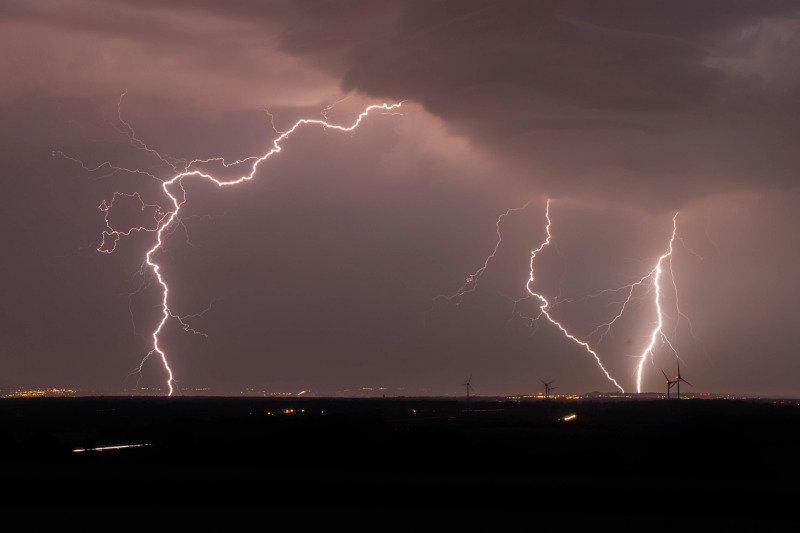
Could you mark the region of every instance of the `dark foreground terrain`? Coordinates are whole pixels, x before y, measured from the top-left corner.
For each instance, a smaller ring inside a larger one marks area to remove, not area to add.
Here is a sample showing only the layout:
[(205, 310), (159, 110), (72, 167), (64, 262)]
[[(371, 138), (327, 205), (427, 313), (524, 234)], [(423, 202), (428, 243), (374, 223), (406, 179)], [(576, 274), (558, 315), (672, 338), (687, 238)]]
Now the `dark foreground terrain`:
[[(734, 521), (744, 517), (773, 519), (792, 516), (796, 505), (795, 489), (800, 469), (800, 407), (766, 403), (722, 401), (539, 402), (525, 403), (472, 401), (468, 412), (464, 402), (415, 399), (355, 400), (230, 398), (104, 398), (89, 398), (0, 400), (0, 465), (4, 487), (12, 489), (3, 504), (133, 505), (202, 505), (252, 504), (284, 507), (355, 507), (500, 509), (534, 514), (650, 514), (671, 521), (697, 510), (709, 518)], [(77, 449), (145, 443), (143, 447), (98, 451), (73, 452)]]

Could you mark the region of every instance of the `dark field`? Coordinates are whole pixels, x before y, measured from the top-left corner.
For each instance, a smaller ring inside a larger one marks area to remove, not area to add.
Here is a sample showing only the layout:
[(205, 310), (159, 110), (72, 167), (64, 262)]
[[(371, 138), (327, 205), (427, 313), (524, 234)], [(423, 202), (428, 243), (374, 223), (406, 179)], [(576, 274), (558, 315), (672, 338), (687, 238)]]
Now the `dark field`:
[[(212, 505), (249, 504), (291, 507), (495, 508), (528, 513), (649, 514), (671, 519), (686, 511), (718, 514), (720, 519), (788, 517), (793, 510), (795, 485), (800, 469), (800, 407), (767, 403), (701, 400), (608, 402), (472, 402), (468, 413), (464, 402), (415, 399), (360, 400), (225, 398), (43, 398), (0, 401), (0, 454), (4, 485), (12, 489), (4, 504), (135, 505)], [(75, 453), (72, 449), (125, 444), (150, 444), (145, 447)], [(571, 421), (560, 420), (571, 413), (578, 416)]]

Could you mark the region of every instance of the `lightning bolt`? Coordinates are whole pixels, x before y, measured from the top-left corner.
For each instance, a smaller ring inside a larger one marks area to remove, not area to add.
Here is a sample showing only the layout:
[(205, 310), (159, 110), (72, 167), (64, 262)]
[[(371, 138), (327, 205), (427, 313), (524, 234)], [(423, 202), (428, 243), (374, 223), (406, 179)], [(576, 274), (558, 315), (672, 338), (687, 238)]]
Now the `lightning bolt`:
[[(641, 385), (644, 363), (652, 358), (659, 338), (678, 358), (678, 352), (664, 331), (664, 314), (662, 302), (662, 277), (665, 262), (669, 264), (670, 276), (678, 319), (675, 325), (676, 331), (682, 318), (689, 323), (690, 332), (694, 335), (691, 322), (681, 309), (672, 261), (675, 241), (685, 245), (681, 238), (677, 236), (677, 212), (673, 217), (673, 227), (667, 251), (660, 256), (652, 269), (636, 281), (614, 289), (607, 289), (576, 299), (558, 299), (551, 303), (541, 294), (534, 291), (533, 286), (535, 281), (534, 266), (537, 255), (550, 245), (552, 240), (550, 210), (550, 202), (548, 198), (545, 212), (546, 224), (545, 229), (546, 237), (540, 246), (531, 252), (529, 267), (529, 277), (525, 285), (526, 293), (523, 297), (515, 300), (511, 318), (518, 315), (529, 322), (531, 327), (537, 326), (539, 319), (544, 318), (559, 329), (569, 340), (580, 346), (595, 359), (597, 364), (608, 380), (624, 393), (624, 389), (608, 372), (596, 350), (591, 347), (589, 343), (576, 337), (560, 322), (553, 317), (551, 313), (559, 304), (578, 302), (605, 294), (621, 292), (625, 295), (615, 316), (609, 321), (596, 327), (589, 335), (588, 340), (600, 332), (597, 344), (601, 343), (614, 325), (627, 311), (632, 300), (644, 296), (636, 296), (637, 289), (646, 287), (647, 292), (654, 290), (657, 322), (650, 335), (650, 342), (638, 358), (636, 373), (637, 392), (641, 393)], [(476, 290), (479, 279), (495, 256), (502, 241), (500, 226), (504, 218), (514, 211), (525, 209), (530, 204), (526, 202), (524, 206), (510, 209), (498, 217), (496, 224), (498, 238), (492, 251), (479, 269), (469, 276), (459, 290), (449, 296), (439, 295), (459, 305), (463, 296)], [(533, 317), (524, 315), (515, 311), (520, 302), (534, 297), (540, 302), (538, 315)]]
[[(678, 212), (673, 217), (673, 229), (669, 244), (668, 250), (662, 255), (659, 258), (654, 269), (648, 275), (652, 278), (655, 289), (655, 305), (658, 319), (656, 325), (651, 334), (651, 340), (647, 346), (641, 354), (636, 374), (637, 392), (641, 393), (641, 383), (644, 364), (649, 357), (653, 357), (656, 343), (659, 338), (667, 345), (677, 358), (679, 354), (663, 331), (664, 322), (661, 301), (661, 290), (660, 279), (663, 272), (662, 263), (669, 258), (670, 269), (673, 285), (675, 287), (674, 273), (671, 263), (674, 242), (676, 238)], [(675, 289), (676, 307), (681, 315), (677, 297), (677, 289)]]
[(554, 319), (550, 313), (551, 305), (545, 297), (531, 289), (535, 280), (534, 271), (534, 264), (537, 254), (550, 244), (552, 237), (550, 229), (552, 224), (549, 213), (550, 205), (550, 201), (548, 198), (546, 206), (545, 217), (547, 221), (546, 228), (546, 239), (539, 247), (531, 252), (530, 263), (530, 274), (525, 286), (527, 294), (522, 299), (515, 301), (515, 304), (524, 299), (532, 297), (537, 298), (541, 304), (539, 307), (540, 315), (533, 320), (537, 320), (543, 316), (554, 325), (569, 339), (580, 346), (587, 352), (594, 357), (599, 367), (605, 375), (621, 392), (625, 392), (623, 388), (609, 373), (603, 365), (599, 355), (590, 347), (588, 343), (579, 339), (572, 334), (559, 322)]
[[(145, 254), (141, 269), (150, 268), (162, 290), (160, 321), (152, 333), (152, 348), (144, 357), (134, 373), (141, 373), (144, 363), (155, 355), (160, 359), (167, 374), (167, 383), (170, 396), (176, 391), (177, 384), (166, 354), (159, 342), (159, 335), (170, 318), (177, 319), (183, 330), (197, 334), (201, 334), (188, 326), (181, 317), (169, 309), (169, 287), (162, 274), (160, 265), (153, 258), (163, 245), (165, 235), (180, 224), (179, 211), (187, 199), (183, 181), (191, 178), (208, 180), (221, 188), (240, 184), (253, 179), (260, 164), (281, 150), (281, 143), (302, 126), (315, 125), (342, 132), (350, 132), (356, 129), (371, 112), (379, 110), (389, 111), (399, 108), (403, 103), (371, 105), (361, 112), (353, 124), (346, 126), (329, 123), (326, 116), (327, 108), (323, 114), (325, 120), (313, 119), (301, 119), (272, 141), (272, 146), (262, 156), (253, 156), (228, 163), (222, 158), (196, 159), (185, 163), (181, 171), (175, 162), (163, 156), (140, 140), (129, 123), (122, 119), (121, 108), (123, 93), (118, 104), (118, 117), (123, 128), (117, 130), (127, 137), (133, 146), (153, 155), (176, 172), (174, 176), (161, 184), (164, 193), (168, 198), (172, 207), (165, 209), (156, 204), (146, 204), (138, 192), (134, 193), (114, 192), (110, 201), (103, 201), (98, 208), (103, 212), (106, 227), (102, 234), (102, 240), (97, 250), (104, 253), (113, 253), (119, 240), (135, 232), (145, 232), (154, 233), (156, 237), (155, 243)], [(114, 229), (108, 219), (115, 200), (122, 197), (136, 198), (140, 203), (142, 211), (153, 210), (152, 224), (138, 226), (122, 231)], [(222, 180), (195, 167), (198, 163), (220, 162), (226, 168), (250, 162), (250, 171), (236, 179)], [(52, 155), (59, 155), (76, 162), (89, 172), (106, 168), (112, 173), (120, 171), (139, 173), (158, 179), (152, 174), (138, 170), (119, 167), (106, 162), (94, 167), (88, 167), (82, 162), (55, 150)]]
[[(679, 242), (686, 247), (682, 239), (677, 236), (677, 218), (679, 213), (676, 212), (672, 219), (673, 227), (667, 251), (660, 256), (652, 270), (637, 281), (619, 288), (602, 291), (591, 296), (595, 296), (610, 292), (617, 292), (627, 290), (627, 297), (621, 302), (621, 306), (617, 314), (608, 322), (600, 325), (591, 333), (589, 337), (602, 330), (598, 344), (603, 340), (617, 320), (621, 318), (625, 312), (629, 303), (634, 299), (634, 291), (638, 288), (644, 286), (655, 292), (654, 302), (657, 317), (656, 324), (650, 335), (650, 341), (638, 358), (639, 362), (636, 371), (636, 380), (637, 392), (641, 394), (641, 384), (644, 365), (647, 360), (653, 358), (658, 339), (668, 346), (677, 359), (679, 357), (678, 352), (664, 331), (664, 313), (662, 305), (662, 296), (661, 275), (663, 274), (665, 261), (669, 264), (670, 280), (672, 284), (676, 310), (679, 317), (675, 324), (676, 332), (681, 318), (685, 319), (689, 325), (689, 331), (694, 336), (692, 324), (688, 317), (681, 310), (674, 270), (672, 262), (675, 242)], [(689, 252), (697, 256), (697, 254), (687, 248)]]
[(495, 256), (502, 242), (501, 224), (504, 218), (513, 212), (523, 210), (527, 208), (530, 202), (526, 202), (523, 206), (509, 209), (498, 217), (496, 221), (496, 228), (497, 240), (492, 251), (486, 258), (482, 266), (468, 276), (456, 292), (450, 295), (438, 295), (433, 300), (443, 298), (449, 301), (455, 301), (455, 305), (460, 305), (461, 301), (466, 294), (473, 292), (477, 289), (480, 278), (488, 267), (490, 262)]

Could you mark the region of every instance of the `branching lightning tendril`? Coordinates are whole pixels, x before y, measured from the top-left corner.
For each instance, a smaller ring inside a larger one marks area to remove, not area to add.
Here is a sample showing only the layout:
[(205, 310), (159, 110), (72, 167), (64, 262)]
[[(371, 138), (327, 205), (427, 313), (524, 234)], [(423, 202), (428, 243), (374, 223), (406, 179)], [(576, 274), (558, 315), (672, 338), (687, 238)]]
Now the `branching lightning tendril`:
[[(613, 378), (605, 367), (595, 348), (591, 347), (588, 342), (578, 338), (552, 316), (551, 311), (558, 305), (564, 303), (573, 303), (604, 294), (624, 292), (625, 297), (621, 300), (619, 310), (611, 320), (598, 326), (589, 334), (588, 339), (599, 333), (597, 344), (601, 343), (612, 327), (625, 313), (630, 302), (637, 297), (635, 293), (640, 287), (645, 287), (647, 293), (653, 288), (655, 293), (654, 299), (657, 322), (649, 337), (649, 343), (638, 357), (636, 372), (636, 384), (637, 392), (641, 392), (642, 376), (645, 361), (652, 360), (659, 338), (677, 358), (678, 352), (664, 331), (664, 313), (662, 307), (662, 295), (661, 278), (666, 260), (669, 264), (670, 274), (674, 292), (675, 308), (679, 317), (675, 327), (677, 329), (680, 318), (687, 320), (691, 331), (691, 323), (680, 308), (676, 281), (672, 261), (675, 241), (683, 242), (677, 235), (677, 212), (673, 217), (673, 228), (667, 251), (659, 257), (654, 268), (635, 282), (613, 289), (608, 289), (574, 300), (563, 299), (551, 303), (541, 294), (533, 290), (534, 278), (534, 263), (537, 255), (550, 245), (552, 239), (550, 211), (550, 200), (548, 200), (545, 213), (546, 222), (546, 237), (540, 246), (531, 252), (529, 267), (529, 277), (525, 285), (526, 293), (523, 297), (515, 300), (512, 316), (519, 316), (529, 321), (531, 326), (535, 326), (540, 318), (544, 317), (555, 326), (570, 340), (581, 347), (592, 356), (603, 373), (620, 391), (624, 392), (623, 387)], [(526, 208), (528, 203), (524, 207), (509, 209), (499, 217), (496, 223), (498, 239), (492, 252), (486, 259), (482, 267), (468, 277), (456, 293), (445, 298), (456, 301), (456, 305), (460, 304), (463, 296), (476, 290), (478, 280), (487, 268), (491, 259), (495, 256), (502, 241), (500, 230), (500, 223), (510, 212)], [(540, 302), (537, 316), (526, 316), (517, 312), (517, 304), (532, 297)]]
[(550, 244), (552, 235), (550, 231), (551, 223), (549, 212), (550, 200), (548, 200), (545, 214), (547, 222), (546, 229), (546, 239), (539, 247), (531, 252), (530, 265), (530, 273), (529, 278), (525, 285), (527, 293), (526, 297), (535, 297), (541, 302), (539, 317), (544, 316), (553, 324), (559, 328), (565, 336), (577, 344), (583, 347), (587, 352), (593, 356), (601, 370), (605, 375), (620, 391), (624, 392), (623, 388), (609, 373), (603, 365), (599, 355), (590, 347), (588, 343), (579, 339), (573, 335), (559, 322), (552, 317), (549, 312), (550, 308), (550, 304), (546, 298), (532, 289), (532, 285), (535, 281), (534, 272), (534, 262), (537, 254)]
[[(678, 358), (678, 353), (669, 339), (663, 331), (664, 320), (661, 304), (661, 293), (660, 278), (663, 271), (662, 264), (666, 258), (671, 262), (674, 242), (676, 238), (678, 212), (673, 217), (673, 228), (672, 235), (669, 242), (669, 247), (667, 252), (660, 256), (655, 267), (649, 274), (652, 278), (655, 289), (655, 304), (658, 318), (657, 323), (651, 334), (651, 339), (648, 345), (642, 353), (638, 364), (636, 377), (637, 387), (637, 392), (641, 392), (641, 384), (643, 367), (648, 357), (652, 358), (657, 339), (660, 338)], [(677, 305), (677, 291), (676, 293), (676, 307)], [(673, 275), (673, 285), (675, 286)], [(674, 271), (670, 268), (671, 273)]]
[[(124, 92), (118, 102), (118, 117), (122, 127), (116, 129), (127, 138), (133, 146), (152, 155), (176, 172), (173, 177), (165, 181), (148, 172), (116, 166), (108, 162), (92, 167), (59, 151), (54, 151), (53, 155), (62, 156), (81, 165), (84, 169), (91, 172), (108, 169), (109, 173), (126, 172), (143, 174), (160, 181), (164, 193), (172, 204), (171, 208), (165, 209), (159, 205), (146, 203), (138, 192), (130, 193), (114, 192), (110, 201), (103, 200), (99, 207), (104, 214), (105, 228), (102, 233), (102, 238), (97, 250), (104, 253), (113, 253), (120, 239), (133, 233), (146, 232), (156, 234), (156, 242), (145, 254), (142, 269), (149, 268), (162, 288), (161, 318), (152, 334), (152, 348), (144, 357), (134, 372), (140, 375), (144, 364), (154, 354), (160, 358), (168, 376), (167, 382), (170, 397), (175, 391), (177, 384), (165, 352), (159, 344), (159, 335), (170, 318), (177, 320), (183, 330), (198, 335), (204, 335), (183, 321), (189, 316), (198, 316), (207, 311), (193, 315), (179, 316), (171, 311), (169, 305), (169, 287), (154, 256), (164, 245), (164, 236), (181, 223), (179, 212), (186, 200), (186, 192), (183, 186), (183, 179), (194, 178), (209, 180), (220, 188), (239, 184), (253, 179), (260, 164), (271, 156), (281, 151), (281, 142), (303, 125), (316, 125), (343, 132), (354, 131), (366, 116), (377, 110), (391, 111), (400, 107), (403, 103), (372, 105), (361, 112), (351, 126), (344, 126), (328, 123), (327, 114), (331, 106), (324, 109), (323, 116), (325, 120), (313, 119), (301, 119), (272, 141), (272, 147), (261, 156), (252, 156), (229, 163), (222, 158), (196, 159), (188, 162), (166, 157), (147, 145), (137, 137), (133, 127), (121, 117), (121, 104)], [(109, 219), (109, 215), (114, 206), (114, 201), (122, 197), (134, 198), (139, 201), (143, 212), (152, 209), (153, 213), (152, 223), (134, 227), (124, 231), (114, 229)], [(236, 179), (225, 181), (197, 168), (197, 164), (215, 162), (227, 168), (246, 163), (251, 163), (250, 170)]]
[(495, 224), (496, 228), (497, 239), (493, 250), (486, 258), (483, 265), (474, 272), (468, 275), (463, 283), (456, 292), (450, 295), (438, 295), (435, 299), (443, 298), (449, 301), (455, 301), (455, 305), (459, 305), (466, 294), (473, 292), (477, 289), (479, 280), (488, 267), (490, 262), (495, 256), (502, 242), (501, 224), (504, 218), (513, 212), (526, 209), (530, 202), (522, 206), (509, 209), (498, 217)]

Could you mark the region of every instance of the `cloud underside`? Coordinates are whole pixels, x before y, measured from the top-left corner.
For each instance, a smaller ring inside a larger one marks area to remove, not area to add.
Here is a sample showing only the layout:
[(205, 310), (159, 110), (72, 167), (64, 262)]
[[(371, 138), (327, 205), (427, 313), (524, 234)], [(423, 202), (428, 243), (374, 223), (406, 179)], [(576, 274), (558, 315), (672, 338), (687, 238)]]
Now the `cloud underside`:
[(41, 88), (63, 93), (118, 90), (122, 84), (132, 90), (165, 95), (184, 94), (208, 107), (243, 108), (314, 105), (339, 91), (386, 99), (415, 101), (445, 121), (450, 133), (468, 138), (474, 148), (497, 160), (522, 188), (557, 196), (602, 196), (670, 210), (693, 198), (728, 190), (794, 186), (799, 157), (790, 140), (798, 135), (798, 74), (793, 66), (799, 49), (797, 7), (787, 2), (490, 2), (269, 2), (240, 2), (222, 7), (216, 2), (179, 2), (163, 8), (159, 2), (84, 2), (37, 6), (19, 2), (5, 7), (3, 39), (21, 53), (8, 61), (15, 67), (3, 95)]

